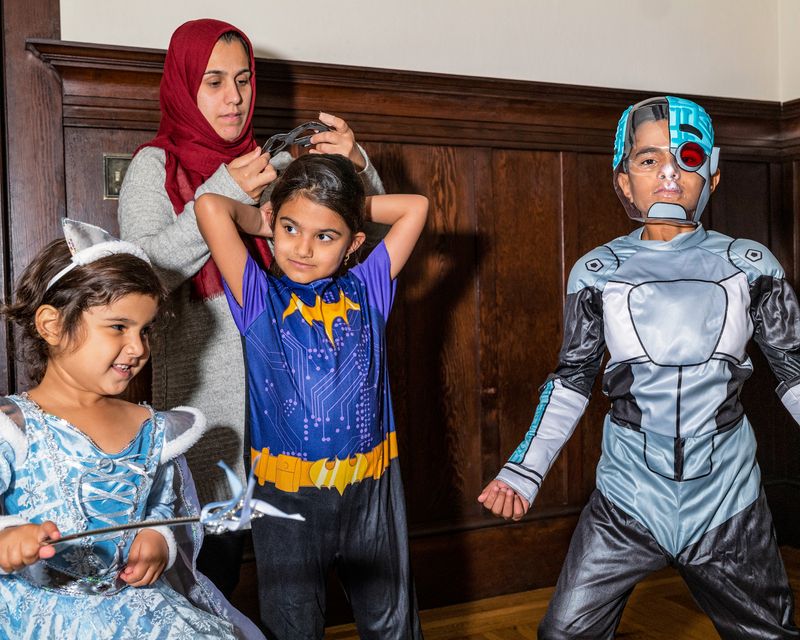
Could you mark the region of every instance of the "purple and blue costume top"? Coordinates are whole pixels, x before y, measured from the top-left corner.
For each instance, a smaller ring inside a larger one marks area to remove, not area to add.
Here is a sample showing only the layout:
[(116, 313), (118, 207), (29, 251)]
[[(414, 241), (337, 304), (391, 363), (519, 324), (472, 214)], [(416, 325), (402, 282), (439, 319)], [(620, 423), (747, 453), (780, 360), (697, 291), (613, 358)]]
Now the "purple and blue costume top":
[(253, 468), (260, 482), (269, 481), (285, 491), (295, 491), (302, 486), (337, 487), (340, 491), (369, 475), (378, 478), (397, 452), (394, 420), (391, 405), (385, 351), (385, 325), (394, 298), (395, 284), (391, 278), (389, 254), (381, 242), (365, 261), (341, 276), (325, 278), (304, 285), (266, 273), (249, 258), (243, 275), (241, 307), (225, 287), (233, 317), (243, 337), (248, 386), (247, 422), (252, 456), (261, 456)]

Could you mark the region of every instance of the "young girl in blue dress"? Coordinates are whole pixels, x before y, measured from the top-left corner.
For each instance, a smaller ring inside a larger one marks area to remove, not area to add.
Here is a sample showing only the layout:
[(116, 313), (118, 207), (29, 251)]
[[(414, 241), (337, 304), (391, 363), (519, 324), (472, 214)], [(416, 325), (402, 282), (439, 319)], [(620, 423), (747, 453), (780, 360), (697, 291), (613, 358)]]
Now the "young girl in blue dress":
[[(201, 195), (195, 206), (198, 225), (223, 276), (231, 312), (243, 337), (248, 383), (248, 433), (258, 484), (255, 495), (280, 508), (303, 514), (307, 522), (253, 522), (261, 617), (268, 638), (323, 638), (327, 573), (334, 567), (350, 601), (360, 637), (405, 640), (421, 636), (409, 566), (404, 500), (397, 462), (397, 445), (389, 391), (384, 331), (395, 293), (395, 279), (405, 264), (425, 224), (428, 200), (415, 194), (366, 197), (351, 162), (341, 156), (309, 154), (294, 161), (277, 182), (265, 211), (216, 195)], [(264, 272), (246, 251), (239, 232), (270, 237), (274, 243), (273, 272)], [(392, 228), (360, 265), (355, 258), (365, 238), (362, 228), (365, 217)]]
[[(52, 242), (32, 262), (21, 276), (14, 303), (5, 308), (5, 315), (20, 327), (21, 351), (32, 386), (26, 392), (0, 399), (0, 492), (3, 510), (0, 519), (0, 638), (215, 638), (262, 637), (193, 568), (193, 551), (202, 539), (198, 529), (155, 527), (86, 537), (58, 544), (62, 535), (128, 523), (194, 514), (192, 484), (181, 455), (201, 436), (205, 424), (201, 415), (188, 407), (162, 413), (117, 398), (149, 359), (148, 335), (166, 293), (142, 251), (129, 243), (116, 241), (98, 228), (66, 220), (65, 229), (68, 239)], [(191, 594), (194, 605), (170, 585)]]

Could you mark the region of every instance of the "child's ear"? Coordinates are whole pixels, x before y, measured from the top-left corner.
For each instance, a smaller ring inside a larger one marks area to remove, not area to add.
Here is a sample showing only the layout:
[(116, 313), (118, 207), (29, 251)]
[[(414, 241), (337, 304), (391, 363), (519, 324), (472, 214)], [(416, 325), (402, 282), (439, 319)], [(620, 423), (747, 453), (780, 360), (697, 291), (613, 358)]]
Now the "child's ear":
[(366, 238), (366, 234), (362, 232), (358, 232), (353, 235), (352, 241), (347, 253), (349, 254), (355, 252), (364, 242)]
[(631, 202), (633, 202), (632, 191), (630, 185), (630, 178), (627, 173), (620, 172), (617, 177), (617, 183), (626, 198)]
[(720, 170), (718, 169), (710, 178), (710, 192), (713, 193), (717, 187), (719, 183), (720, 177)]
[(60, 344), (61, 340), (62, 319), (61, 314), (58, 309), (50, 305), (41, 305), (36, 310), (34, 319), (36, 329), (40, 336), (51, 346), (56, 346)]
[(263, 214), (270, 227), (274, 229), (275, 219), (275, 212), (271, 201), (268, 200), (260, 206), (260, 208)]

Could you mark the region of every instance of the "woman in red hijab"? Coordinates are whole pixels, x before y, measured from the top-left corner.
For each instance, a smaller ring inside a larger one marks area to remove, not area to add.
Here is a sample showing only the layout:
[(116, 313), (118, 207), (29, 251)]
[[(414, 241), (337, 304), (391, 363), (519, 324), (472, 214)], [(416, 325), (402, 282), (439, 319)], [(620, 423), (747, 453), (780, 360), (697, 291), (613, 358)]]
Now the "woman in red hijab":
[[(161, 120), (157, 136), (137, 150), (122, 185), (118, 213), (121, 237), (143, 247), (170, 291), (170, 323), (152, 339), (153, 386), (152, 397), (154, 407), (196, 406), (204, 413), (210, 425), (203, 439), (191, 449), (188, 458), (201, 503), (228, 498), (228, 484), (215, 463), (222, 459), (244, 479), (245, 376), (240, 338), (224, 298), (221, 277), (198, 230), (194, 212), (194, 200), (204, 193), (217, 193), (247, 204), (257, 204), (265, 188), (277, 177), (269, 155), (262, 154), (253, 134), (252, 117), (255, 100), (254, 56), (251, 43), (244, 33), (227, 23), (209, 18), (187, 22), (174, 32), (166, 56), (160, 90)], [(238, 581), (243, 543), (242, 532), (206, 537), (197, 566), (228, 596)], [(314, 135), (312, 152), (339, 153), (350, 158), (360, 171), (368, 193), (383, 193), (382, 183), (344, 120), (323, 112), (318, 118), (333, 129)], [(267, 264), (271, 258), (264, 242), (252, 242), (252, 250)]]

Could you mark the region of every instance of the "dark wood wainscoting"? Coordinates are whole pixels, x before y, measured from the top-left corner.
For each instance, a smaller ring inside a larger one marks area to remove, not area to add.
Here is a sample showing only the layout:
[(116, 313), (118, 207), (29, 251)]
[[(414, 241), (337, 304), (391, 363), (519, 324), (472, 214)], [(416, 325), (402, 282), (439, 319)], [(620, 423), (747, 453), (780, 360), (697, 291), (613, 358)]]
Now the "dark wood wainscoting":
[[(605, 401), (598, 388), (584, 420), (550, 474), (533, 511), (519, 524), (508, 524), (483, 514), (475, 498), (525, 432), (537, 400), (537, 389), (555, 362), (560, 343), (563, 294), (569, 268), (586, 250), (632, 229), (611, 187), (611, 148), (617, 118), (625, 106), (646, 96), (642, 93), (546, 84), (259, 60), (255, 128), (261, 138), (315, 116), (320, 108), (342, 116), (352, 125), (390, 190), (427, 194), (432, 204), (428, 228), (402, 278), (389, 330), (391, 373), (407, 498), (414, 565), (421, 605), (429, 607), (554, 584), (578, 514), (593, 487)], [(53, 74), (61, 80), (63, 137), (50, 142), (63, 151), (54, 175), (63, 176), (68, 215), (116, 230), (116, 201), (103, 199), (103, 154), (129, 153), (153, 136), (159, 120), (158, 88), (164, 52), (36, 40), (27, 46), (41, 61), (41, 74)], [(714, 119), (723, 156), (721, 184), (705, 223), (727, 234), (753, 237), (771, 247), (796, 282), (800, 105), (699, 97)], [(759, 454), (783, 541), (800, 541), (800, 528), (789, 505), (800, 475), (800, 438), (774, 392), (775, 383), (762, 358), (754, 354), (757, 370), (744, 398), (759, 435)], [(10, 249), (9, 260), (19, 267), (51, 236), (62, 207), (56, 202), (40, 211), (8, 210), (14, 235), (34, 239)]]

